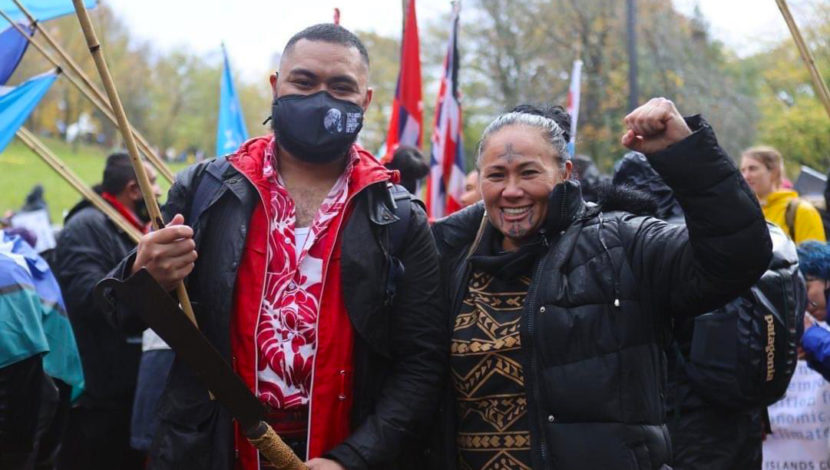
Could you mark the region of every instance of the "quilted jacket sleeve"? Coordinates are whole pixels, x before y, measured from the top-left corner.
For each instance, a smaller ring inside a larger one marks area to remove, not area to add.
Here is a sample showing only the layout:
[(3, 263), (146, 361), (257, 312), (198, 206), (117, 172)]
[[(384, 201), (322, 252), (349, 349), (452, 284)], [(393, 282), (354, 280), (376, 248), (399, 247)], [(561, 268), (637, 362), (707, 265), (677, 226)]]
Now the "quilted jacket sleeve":
[(733, 162), (719, 145), (712, 129), (702, 118), (696, 116), (686, 119), (694, 134), (662, 151), (647, 156), (650, 163), (672, 189), (685, 213), (686, 226), (672, 226), (654, 218), (629, 216), (621, 222), (621, 232), (629, 260), (639, 280), (649, 292), (658, 309), (667, 309), (675, 315), (693, 315), (700, 314), (722, 305), (755, 283), (767, 268), (772, 256), (772, 245), (764, 218), (756, 198), (741, 176)]

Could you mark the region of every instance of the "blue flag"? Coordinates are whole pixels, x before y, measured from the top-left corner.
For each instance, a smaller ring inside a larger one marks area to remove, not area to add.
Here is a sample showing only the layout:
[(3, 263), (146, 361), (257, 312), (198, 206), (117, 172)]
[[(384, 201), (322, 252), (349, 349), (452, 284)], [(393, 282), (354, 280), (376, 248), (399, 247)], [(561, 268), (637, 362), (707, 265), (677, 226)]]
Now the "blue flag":
[(220, 98), (216, 145), (216, 156), (225, 155), (237, 149), (248, 137), (247, 131), (238, 97), (234, 87), (226, 51), (223, 46), (224, 65), (222, 75), (220, 89)]
[(2, 152), (14, 136), (18, 129), (25, 121), (58, 76), (53, 71), (32, 78), (16, 87), (6, 89), (5, 93), (1, 92), (0, 99), (0, 152)]
[[(37, 21), (45, 21), (69, 14), (74, 14), (75, 10), (71, 0), (20, 0), (20, 2), (31, 14)], [(20, 11), (12, 0), (0, 0), (0, 9), (16, 22), (24, 22), (29, 23), (27, 17)], [(84, 4), (87, 9), (94, 8), (98, 4), (97, 0), (84, 0)]]
[[(0, 34), (0, 85), (4, 85), (11, 76), (22, 58), (27, 48), (29, 41), (15, 28), (11, 26)], [(25, 30), (31, 37), (33, 30), (21, 24), (21, 28)]]

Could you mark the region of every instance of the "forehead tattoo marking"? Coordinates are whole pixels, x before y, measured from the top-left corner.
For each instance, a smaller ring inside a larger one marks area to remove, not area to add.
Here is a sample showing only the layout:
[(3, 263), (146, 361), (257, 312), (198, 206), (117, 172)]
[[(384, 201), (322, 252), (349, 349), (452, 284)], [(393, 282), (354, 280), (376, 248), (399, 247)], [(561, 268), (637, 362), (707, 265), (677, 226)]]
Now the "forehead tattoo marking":
[(515, 152), (512, 143), (506, 143), (504, 153), (499, 158), (505, 158), (508, 164), (512, 164), (515, 158), (519, 156), (519, 154)]

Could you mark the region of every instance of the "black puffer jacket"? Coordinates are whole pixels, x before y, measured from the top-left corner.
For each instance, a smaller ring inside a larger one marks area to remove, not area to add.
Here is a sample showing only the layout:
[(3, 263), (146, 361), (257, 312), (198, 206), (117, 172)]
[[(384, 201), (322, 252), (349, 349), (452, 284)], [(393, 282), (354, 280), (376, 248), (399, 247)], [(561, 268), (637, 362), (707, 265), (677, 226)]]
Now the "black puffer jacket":
[(84, 390), (80, 403), (86, 407), (131, 408), (141, 352), (140, 334), (130, 339), (111, 325), (101, 308), (95, 304), (93, 294), (95, 285), (127, 255), (135, 246), (134, 242), (103, 213), (86, 201), (82, 201), (72, 209), (65, 219), (65, 225), (58, 238), (54, 258), (54, 271), (59, 282), (73, 328), (82, 361), (85, 381)]
[[(664, 423), (665, 357), (663, 350), (671, 315), (686, 316), (701, 314), (727, 301), (759, 279), (771, 257), (771, 244), (763, 216), (755, 198), (705, 122), (698, 117), (687, 119), (694, 133), (685, 140), (647, 158), (673, 189), (687, 214), (688, 228), (668, 225), (658, 219), (621, 212), (605, 212), (582, 201), (576, 183), (559, 184), (550, 201), (560, 210), (548, 232), (549, 251), (535, 263), (532, 280), (524, 306), (521, 329), (534, 469), (657, 469), (671, 461), (670, 441)], [(455, 313), (466, 290), (468, 272), (466, 259), (485, 211), (480, 203), (435, 224), (434, 230)], [(454, 403), (444, 407), (442, 426), (444, 448), (437, 448), (433, 468), (454, 469)]]
[[(342, 232), (342, 287), (350, 320), (355, 329), (353, 431), (348, 439), (328, 453), (350, 469), (412, 468), (413, 460), (405, 456), (397, 459), (410, 443), (418, 441), (437, 404), (442, 378), (447, 365), (448, 335), (445, 310), (440, 304), (437, 253), (423, 209), (416, 203), (411, 204), (410, 226), (398, 255), (406, 269), (391, 308), (384, 306), (389, 224), (398, 220), (391, 208), (385, 182), (371, 185), (353, 197), (352, 212)], [(234, 287), (252, 212), (260, 199), (250, 181), (230, 165), (222, 176), (222, 186), (194, 226), (199, 259), (187, 283), (200, 330), (228, 361), (231, 357), (230, 324)], [(232, 420), (225, 408), (210, 399), (206, 389), (182, 362), (175, 361), (159, 405), (161, 422), (150, 452), (152, 469), (230, 470), (234, 464)], [(200, 163), (180, 173), (170, 190), (164, 211), (167, 219), (176, 213), (188, 214), (192, 198), (207, 163)], [(140, 331), (144, 326), (136, 313), (116, 301), (110, 309), (111, 319), (125, 331)], [(134, 260), (134, 252), (110, 275), (124, 279)]]

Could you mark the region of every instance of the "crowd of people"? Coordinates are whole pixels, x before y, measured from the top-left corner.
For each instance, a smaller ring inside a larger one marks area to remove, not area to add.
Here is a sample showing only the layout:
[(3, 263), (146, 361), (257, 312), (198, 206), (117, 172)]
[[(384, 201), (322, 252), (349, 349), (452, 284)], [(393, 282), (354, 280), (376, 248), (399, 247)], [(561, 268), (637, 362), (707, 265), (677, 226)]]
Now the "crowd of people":
[(169, 293), (185, 281), (199, 329), (264, 407), (268, 423), (310, 470), (398, 469), (761, 469), (763, 436), (771, 431), (765, 408), (784, 394), (798, 356), (830, 379), (830, 332), (824, 328), (830, 288), (830, 252), (819, 212), (785, 185), (783, 159), (773, 147), (752, 147), (741, 155), (740, 170), (718, 144), (715, 130), (700, 116), (684, 117), (669, 99), (653, 98), (626, 116), (621, 144), (631, 150), (617, 163), (613, 179), (602, 176), (587, 158), (569, 156), (570, 116), (560, 107), (520, 105), (491, 120), (476, 147), (476, 168), (467, 175), (462, 211), (431, 222), (414, 194), (430, 169), (417, 148), (399, 147), (385, 166), (355, 143), (372, 96), (369, 55), (358, 37), (340, 26), (321, 23), (298, 32), (285, 46), (278, 71), (271, 76), (273, 133), (247, 141), (230, 157), (200, 162), (179, 173), (164, 204), (166, 227), (150, 232), (142, 195), (127, 154), (109, 156), (97, 192), (143, 235), (137, 245), (98, 209), (83, 200), (67, 216), (55, 250), (41, 258), (20, 236), (4, 233), (0, 244), (0, 469), (274, 469), (247, 439), (226, 408), (164, 341), (148, 329), (135, 305), (98, 284), (106, 278), (124, 280), (144, 269)]

